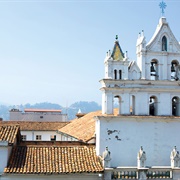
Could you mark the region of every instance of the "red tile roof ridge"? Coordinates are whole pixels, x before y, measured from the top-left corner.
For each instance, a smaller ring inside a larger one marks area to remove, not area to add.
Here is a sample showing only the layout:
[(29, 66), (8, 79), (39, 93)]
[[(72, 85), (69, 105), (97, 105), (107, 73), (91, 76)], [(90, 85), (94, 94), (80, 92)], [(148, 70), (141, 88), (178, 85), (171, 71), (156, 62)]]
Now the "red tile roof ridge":
[(30, 131), (32, 130), (37, 131), (35, 130), (40, 131), (41, 129), (41, 131), (45, 130), (43, 131), (54, 131), (58, 130), (58, 129), (63, 127), (70, 123), (71, 122), (63, 122), (55, 121), (57, 122), (36, 121), (0, 121), (0, 126), (7, 125), (5, 126), (14, 125), (18, 125), (20, 128), (20, 130), (25, 131)]
[(63, 110), (55, 109), (41, 109), (31, 108), (28, 108), (24, 109), (24, 112), (60, 112)]

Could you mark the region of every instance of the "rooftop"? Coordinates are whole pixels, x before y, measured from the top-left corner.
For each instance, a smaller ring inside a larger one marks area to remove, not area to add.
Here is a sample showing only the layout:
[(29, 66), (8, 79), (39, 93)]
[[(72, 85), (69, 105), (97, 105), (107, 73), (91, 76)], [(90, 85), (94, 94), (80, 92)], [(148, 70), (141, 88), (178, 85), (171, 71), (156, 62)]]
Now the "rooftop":
[(59, 132), (64, 133), (76, 138), (77, 139), (86, 142), (90, 140), (95, 137), (95, 122), (94, 117), (102, 115), (101, 110), (98, 111), (92, 112), (91, 112), (87, 114), (80, 118), (72, 120), (69, 124), (60, 129), (59, 128)]
[[(80, 141), (87, 142), (92, 139), (95, 138), (95, 121), (94, 117), (98, 116), (102, 116), (102, 115), (102, 111), (100, 110), (98, 111), (91, 112), (83, 116), (83, 117), (72, 120), (70, 123), (58, 130), (60, 133), (64, 133), (69, 135), (79, 140)], [(114, 114), (113, 116), (117, 116), (118, 112), (118, 110), (116, 107), (114, 110)], [(110, 116), (112, 115), (103, 115), (104, 116)]]
[(124, 53), (123, 53), (121, 48), (119, 44), (119, 41), (116, 39), (112, 53), (111, 58), (112, 56), (113, 60), (123, 60), (124, 56)]
[(19, 126), (15, 125), (14, 126), (6, 125), (2, 125), (4, 126), (0, 126), (0, 141), (7, 141), (9, 145), (10, 144), (14, 144), (16, 140), (16, 138), (19, 132)]
[(4, 172), (7, 173), (20, 174), (18, 173), (25, 174), (52, 174), (69, 173), (98, 172), (102, 172), (103, 168), (100, 161), (100, 158), (96, 156), (95, 149), (95, 147), (80, 146), (72, 147), (49, 146), (37, 146), (33, 145), (35, 146), (17, 146), (13, 147), (13, 148), (8, 166), (5, 168)]
[(67, 125), (68, 124), (70, 123), (68, 122), (41, 122), (37, 121), (39, 122), (31, 121), (0, 121), (0, 126), (13, 126), (17, 125), (19, 126), (21, 131), (33, 131), (31, 130), (38, 131), (55, 131)]

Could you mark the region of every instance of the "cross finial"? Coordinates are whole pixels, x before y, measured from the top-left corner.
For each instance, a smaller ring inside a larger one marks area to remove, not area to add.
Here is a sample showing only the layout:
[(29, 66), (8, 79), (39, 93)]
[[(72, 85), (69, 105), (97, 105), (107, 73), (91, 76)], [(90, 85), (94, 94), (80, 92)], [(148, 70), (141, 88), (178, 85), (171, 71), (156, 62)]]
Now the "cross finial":
[(161, 10), (162, 16), (164, 15), (164, 10), (167, 6), (165, 2), (162, 0), (162, 2), (160, 2), (159, 6)]

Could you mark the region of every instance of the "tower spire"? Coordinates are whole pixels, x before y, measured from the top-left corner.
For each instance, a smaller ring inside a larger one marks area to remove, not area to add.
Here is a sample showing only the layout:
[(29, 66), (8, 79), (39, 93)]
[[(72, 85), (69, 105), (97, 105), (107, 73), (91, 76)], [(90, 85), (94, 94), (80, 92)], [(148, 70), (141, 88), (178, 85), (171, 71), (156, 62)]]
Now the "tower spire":
[(121, 48), (119, 44), (118, 37), (118, 35), (116, 35), (116, 38), (114, 39), (116, 39), (112, 53), (111, 58), (112, 56), (113, 60), (123, 60), (124, 58), (124, 53), (123, 53)]

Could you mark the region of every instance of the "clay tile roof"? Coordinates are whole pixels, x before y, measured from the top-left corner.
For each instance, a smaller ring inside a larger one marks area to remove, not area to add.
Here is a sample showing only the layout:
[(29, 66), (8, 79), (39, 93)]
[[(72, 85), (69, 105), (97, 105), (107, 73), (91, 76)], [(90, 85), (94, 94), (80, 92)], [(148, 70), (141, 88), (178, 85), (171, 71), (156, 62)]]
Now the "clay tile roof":
[(7, 167), (4, 171), (5, 173), (26, 174), (51, 174), (68, 173), (72, 173), (95, 172), (102, 172), (103, 168), (100, 161), (100, 157), (96, 156), (94, 145), (93, 147), (81, 146), (77, 147), (71, 147), (49, 146), (15, 146), (13, 148), (9, 163)]
[(70, 123), (64, 127), (60, 129), (59, 128), (59, 132), (61, 132), (69, 135), (85, 142), (89, 141), (90, 140), (95, 137), (95, 122), (94, 117), (97, 116), (102, 115), (101, 110), (95, 112), (91, 112), (78, 119), (75, 119), (70, 122), (72, 123)]
[(33, 121), (35, 122), (29, 121), (0, 121), (0, 126), (5, 125), (18, 125), (20, 126), (20, 130), (23, 131), (30, 131), (32, 130), (36, 131), (40, 130), (43, 131), (55, 131), (67, 125), (70, 122), (39, 122), (39, 121), (37, 122)]
[(19, 131), (19, 126), (0, 126), (0, 141), (8, 141), (9, 144), (14, 144), (18, 133)]

